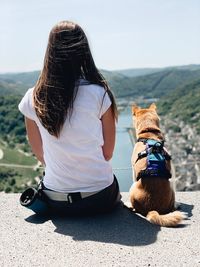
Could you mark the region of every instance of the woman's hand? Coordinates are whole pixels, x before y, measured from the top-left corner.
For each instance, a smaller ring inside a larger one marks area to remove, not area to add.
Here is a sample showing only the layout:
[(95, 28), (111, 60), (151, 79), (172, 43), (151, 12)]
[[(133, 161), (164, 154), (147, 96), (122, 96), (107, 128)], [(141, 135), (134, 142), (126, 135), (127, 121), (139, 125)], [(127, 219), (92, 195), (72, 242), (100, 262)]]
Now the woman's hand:
[(102, 121), (103, 136), (104, 140), (104, 144), (102, 148), (105, 160), (109, 161), (112, 157), (114, 149), (115, 143), (115, 135), (116, 133), (115, 120), (111, 107), (103, 114), (103, 115), (101, 119)]
[(39, 129), (36, 123), (32, 120), (26, 117), (25, 116), (25, 121), (26, 129), (28, 137), (29, 142), (33, 152), (37, 158), (41, 163), (45, 165), (44, 159), (43, 157), (43, 153), (42, 140)]

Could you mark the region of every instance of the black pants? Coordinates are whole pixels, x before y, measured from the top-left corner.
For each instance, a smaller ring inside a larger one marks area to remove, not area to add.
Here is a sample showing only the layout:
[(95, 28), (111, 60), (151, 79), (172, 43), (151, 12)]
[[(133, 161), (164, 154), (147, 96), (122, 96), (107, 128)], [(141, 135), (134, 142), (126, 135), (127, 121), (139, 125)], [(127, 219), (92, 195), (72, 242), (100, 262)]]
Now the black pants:
[[(102, 213), (108, 212), (112, 210), (116, 205), (120, 203), (121, 195), (120, 195), (118, 182), (115, 176), (114, 175), (114, 180), (112, 184), (106, 188), (97, 193), (93, 195), (73, 202), (74, 203), (69, 203), (65, 201), (57, 201), (47, 198), (47, 202), (49, 207), (49, 211), (54, 214), (65, 215), (86, 215)], [(43, 184), (43, 188), (46, 190), (51, 190), (47, 188), (46, 189)]]

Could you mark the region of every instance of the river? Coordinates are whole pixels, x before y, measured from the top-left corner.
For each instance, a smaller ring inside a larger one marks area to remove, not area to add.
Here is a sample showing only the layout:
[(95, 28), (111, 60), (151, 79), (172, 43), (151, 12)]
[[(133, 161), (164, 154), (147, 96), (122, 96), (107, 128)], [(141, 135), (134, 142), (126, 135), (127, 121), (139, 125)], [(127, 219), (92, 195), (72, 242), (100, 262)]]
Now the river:
[(119, 183), (121, 193), (122, 192), (128, 192), (130, 187), (132, 183), (132, 175), (131, 162), (131, 158), (133, 147), (129, 134), (126, 128), (132, 126), (132, 117), (130, 107), (128, 107), (121, 113), (120, 114), (117, 125), (116, 137), (116, 141), (114, 153), (112, 160), (112, 163), (113, 169)]

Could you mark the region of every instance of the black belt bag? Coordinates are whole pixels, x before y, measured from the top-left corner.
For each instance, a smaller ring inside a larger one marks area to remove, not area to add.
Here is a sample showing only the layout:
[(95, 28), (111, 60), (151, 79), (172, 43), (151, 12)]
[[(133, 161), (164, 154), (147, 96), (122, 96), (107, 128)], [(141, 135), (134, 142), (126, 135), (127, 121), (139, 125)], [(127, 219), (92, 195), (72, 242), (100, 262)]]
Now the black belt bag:
[(75, 202), (88, 197), (96, 194), (100, 192), (101, 191), (87, 192), (81, 192), (67, 193), (63, 193), (54, 191), (47, 189), (43, 189), (43, 192), (46, 196), (48, 198), (51, 200), (56, 201), (62, 201), (66, 202), (71, 203)]

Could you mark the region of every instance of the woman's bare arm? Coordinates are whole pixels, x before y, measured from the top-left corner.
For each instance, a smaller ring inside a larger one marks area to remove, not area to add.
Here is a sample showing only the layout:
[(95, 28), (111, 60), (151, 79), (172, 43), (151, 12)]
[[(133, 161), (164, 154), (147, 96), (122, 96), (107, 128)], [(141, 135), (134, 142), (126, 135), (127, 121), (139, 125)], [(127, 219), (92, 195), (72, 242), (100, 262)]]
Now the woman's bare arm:
[(36, 156), (39, 161), (43, 164), (45, 165), (44, 159), (43, 156), (43, 152), (42, 141), (41, 137), (40, 132), (36, 123), (32, 120), (26, 117), (25, 116), (25, 121), (26, 129), (28, 137), (29, 142), (33, 152)]
[(111, 107), (103, 114), (103, 115), (101, 119), (102, 120), (103, 136), (104, 140), (104, 144), (102, 148), (103, 150), (103, 154), (106, 161), (107, 159), (107, 161), (111, 159), (113, 154), (115, 143), (115, 136), (116, 132), (115, 121)]

